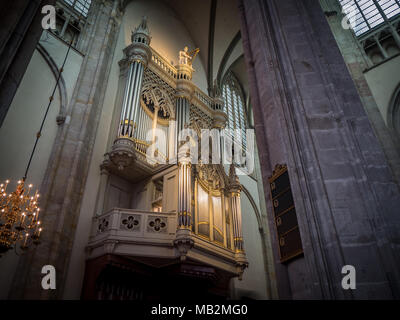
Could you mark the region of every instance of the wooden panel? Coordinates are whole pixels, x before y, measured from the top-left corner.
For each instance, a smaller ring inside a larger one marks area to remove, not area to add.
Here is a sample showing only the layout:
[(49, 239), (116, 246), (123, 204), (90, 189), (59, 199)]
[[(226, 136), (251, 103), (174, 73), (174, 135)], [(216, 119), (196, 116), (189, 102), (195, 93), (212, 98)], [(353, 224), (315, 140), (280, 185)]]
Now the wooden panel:
[(162, 205), (164, 213), (165, 212), (177, 212), (178, 204), (178, 186), (177, 171), (174, 171), (164, 176), (163, 189), (163, 201)]
[(298, 256), (303, 254), (303, 250), (301, 240), (296, 213), (287, 166), (278, 164), (273, 172), (273, 176), (269, 178), (270, 188), (270, 195), (273, 206), (274, 212), (276, 230), (278, 239), (280, 259), (281, 262), (285, 262)]

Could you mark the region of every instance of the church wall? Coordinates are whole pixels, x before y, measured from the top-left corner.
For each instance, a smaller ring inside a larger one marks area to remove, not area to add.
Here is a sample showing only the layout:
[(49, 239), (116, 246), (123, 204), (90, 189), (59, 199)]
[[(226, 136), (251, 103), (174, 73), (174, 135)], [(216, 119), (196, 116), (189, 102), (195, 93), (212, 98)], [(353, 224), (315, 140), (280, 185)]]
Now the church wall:
[(400, 70), (400, 56), (396, 56), (396, 57), (377, 66), (365, 72), (366, 79), (380, 111), (384, 121), (387, 126), (388, 117), (388, 113), (389, 105), (394, 94), (396, 89), (400, 83), (400, 73), (397, 71)]
[[(0, 131), (0, 149), (3, 150), (0, 160), (0, 180), (9, 179), (14, 182), (22, 178), (38, 131), (49, 101), (56, 79), (48, 63), (39, 51), (35, 50), (21, 83), (17, 91)], [(61, 100), (60, 91), (57, 89), (44, 126), (43, 131), (33, 158), (27, 181), (39, 189), (44, 177), (49, 159), (58, 130), (56, 119), (61, 110)], [(65, 86), (65, 96), (67, 101), (63, 100), (63, 104), (70, 101), (82, 60), (81, 54), (71, 49), (63, 74)], [(0, 259), (0, 269), (4, 272), (0, 273), (0, 299), (7, 298), (13, 277), (13, 272), (16, 268), (19, 259), (12, 251)], [(67, 48), (66, 44), (47, 33), (43, 33), (40, 43), (59, 68), (62, 64)]]

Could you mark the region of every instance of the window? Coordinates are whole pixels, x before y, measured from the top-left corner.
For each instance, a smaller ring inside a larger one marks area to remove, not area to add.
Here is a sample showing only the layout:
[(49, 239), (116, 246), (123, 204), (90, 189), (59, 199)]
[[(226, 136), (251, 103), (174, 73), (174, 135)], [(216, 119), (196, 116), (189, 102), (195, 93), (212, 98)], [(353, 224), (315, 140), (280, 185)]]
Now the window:
[[(246, 147), (246, 118), (244, 106), (244, 100), (241, 88), (238, 81), (235, 76), (230, 72), (225, 78), (223, 85), (223, 96), (225, 107), (225, 111), (228, 115), (228, 119), (227, 128), (235, 130), (232, 138), (235, 143), (242, 144), (244, 150)], [(239, 131), (234, 129), (239, 129)]]
[(356, 35), (359, 36), (384, 23), (386, 18), (388, 20), (400, 13), (400, 0), (339, 0), (344, 12), (347, 16), (351, 24)]
[(91, 3), (92, 0), (64, 0), (64, 2), (71, 6), (73, 8), (80, 14), (82, 14), (82, 16), (87, 17), (87, 16)]

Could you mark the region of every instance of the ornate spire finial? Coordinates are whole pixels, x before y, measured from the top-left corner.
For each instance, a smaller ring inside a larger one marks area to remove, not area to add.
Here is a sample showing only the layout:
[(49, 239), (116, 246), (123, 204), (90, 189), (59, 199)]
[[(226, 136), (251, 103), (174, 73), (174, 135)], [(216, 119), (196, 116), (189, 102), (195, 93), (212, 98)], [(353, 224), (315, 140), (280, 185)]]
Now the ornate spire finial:
[(147, 24), (147, 16), (142, 16), (142, 20), (139, 26), (135, 28), (135, 32), (138, 32), (145, 33), (149, 34), (149, 30)]
[(142, 21), (140, 25), (140, 28), (144, 30), (148, 30), (147, 23), (147, 16), (143, 16), (142, 19)]
[(150, 39), (151, 39), (150, 35), (150, 31), (148, 27), (147, 20), (147, 16), (144, 16), (143, 15), (141, 23), (132, 31), (131, 39), (134, 43), (136, 38), (136, 41), (139, 35), (140, 41), (139, 42), (145, 41), (146, 44), (150, 44)]

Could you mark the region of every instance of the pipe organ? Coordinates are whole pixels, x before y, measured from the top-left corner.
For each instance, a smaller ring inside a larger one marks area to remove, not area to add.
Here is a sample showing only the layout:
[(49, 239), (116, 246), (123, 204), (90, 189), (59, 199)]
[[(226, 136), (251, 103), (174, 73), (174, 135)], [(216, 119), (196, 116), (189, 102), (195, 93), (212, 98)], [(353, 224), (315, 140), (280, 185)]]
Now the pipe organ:
[[(107, 265), (105, 255), (134, 257), (135, 261), (145, 264), (151, 262), (152, 266), (167, 260), (179, 270), (184, 267), (186, 272), (195, 266), (211, 271), (206, 277), (215, 278), (215, 273), (222, 273), (221, 279), (240, 278), (247, 266), (241, 228), (240, 184), (233, 164), (228, 170), (221, 164), (202, 163), (198, 154), (188, 154), (187, 144), (194, 144), (194, 140), (182, 140), (180, 133), (187, 128), (196, 133), (200, 140), (202, 129), (214, 129), (221, 134), (228, 117), (223, 109), (223, 99), (219, 96), (209, 97), (191, 82), (193, 71), (192, 62), (198, 51), (188, 52), (187, 48), (180, 52), (179, 64), (174, 66), (150, 47), (151, 38), (145, 17), (132, 34), (132, 42), (124, 51), (124, 59), (120, 62), (121, 74), (126, 74), (121, 100), (121, 105), (114, 108), (119, 113), (117, 130), (113, 134), (115, 139), (101, 166), (103, 176), (98, 193), (98, 205), (88, 246), (90, 268), (95, 268), (97, 258)], [(87, 285), (98, 291), (105, 286), (104, 278), (98, 282), (90, 276)], [(223, 148), (222, 134), (216, 150), (211, 150), (210, 154), (217, 153), (222, 156)], [(201, 145), (194, 146), (201, 152)], [(109, 292), (105, 288), (100, 292)], [(91, 292), (90, 288), (84, 292)]]

